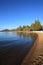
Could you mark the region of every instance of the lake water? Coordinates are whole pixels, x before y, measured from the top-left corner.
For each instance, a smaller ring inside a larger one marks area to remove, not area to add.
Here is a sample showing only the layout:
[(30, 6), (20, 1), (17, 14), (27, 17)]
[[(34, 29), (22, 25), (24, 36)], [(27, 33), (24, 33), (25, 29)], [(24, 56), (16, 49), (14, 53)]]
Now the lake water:
[(34, 33), (31, 34), (27, 33), (29, 34), (24, 33), (20, 33), (8, 32), (0, 32), (0, 65), (20, 65), (26, 55), (30, 50), (34, 43), (37, 37), (37, 34), (32, 34)]

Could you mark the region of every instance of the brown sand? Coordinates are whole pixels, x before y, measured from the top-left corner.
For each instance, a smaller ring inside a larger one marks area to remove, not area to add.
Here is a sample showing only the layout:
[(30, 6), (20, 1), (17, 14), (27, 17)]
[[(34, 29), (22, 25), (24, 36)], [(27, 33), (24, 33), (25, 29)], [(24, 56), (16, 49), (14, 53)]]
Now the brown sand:
[(34, 42), (34, 46), (32, 47), (30, 51), (24, 59), (21, 65), (43, 65), (43, 32), (34, 32), (38, 34), (38, 37), (35, 43)]

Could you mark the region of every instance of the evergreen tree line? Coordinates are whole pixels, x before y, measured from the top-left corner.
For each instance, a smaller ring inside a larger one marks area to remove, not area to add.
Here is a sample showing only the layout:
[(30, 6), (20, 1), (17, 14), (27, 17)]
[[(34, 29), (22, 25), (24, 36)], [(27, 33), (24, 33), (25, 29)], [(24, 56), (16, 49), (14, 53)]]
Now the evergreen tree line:
[(17, 29), (16, 27), (16, 31), (39, 31), (43, 30), (43, 24), (42, 26), (39, 20), (35, 20), (34, 24), (33, 22), (29, 27), (29, 25), (25, 26), (19, 26)]

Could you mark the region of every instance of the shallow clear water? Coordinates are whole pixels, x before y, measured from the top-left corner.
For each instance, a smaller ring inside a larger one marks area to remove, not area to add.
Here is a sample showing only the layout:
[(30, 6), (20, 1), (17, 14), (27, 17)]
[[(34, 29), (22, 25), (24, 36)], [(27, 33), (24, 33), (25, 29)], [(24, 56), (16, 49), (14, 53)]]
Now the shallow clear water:
[[(33, 40), (32, 36), (29, 35), (29, 36), (25, 34), (24, 36), (24, 34), (20, 34), (12, 32), (0, 32), (0, 65), (20, 65), (23, 59), (29, 51), (31, 47), (32, 47), (34, 43), (34, 38)], [(28, 34), (29, 34), (29, 33), (28, 32)]]

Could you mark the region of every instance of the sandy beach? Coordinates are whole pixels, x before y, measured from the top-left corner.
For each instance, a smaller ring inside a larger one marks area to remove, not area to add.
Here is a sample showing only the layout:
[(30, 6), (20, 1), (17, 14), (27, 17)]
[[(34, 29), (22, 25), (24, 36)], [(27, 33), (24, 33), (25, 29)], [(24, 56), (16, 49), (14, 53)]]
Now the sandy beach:
[(21, 65), (43, 65), (43, 31), (37, 31), (39, 32), (35, 31), (35, 32), (33, 30), (33, 33), (36, 33), (38, 34), (38, 37), (36, 41), (30, 51), (26, 56), (23, 61)]

